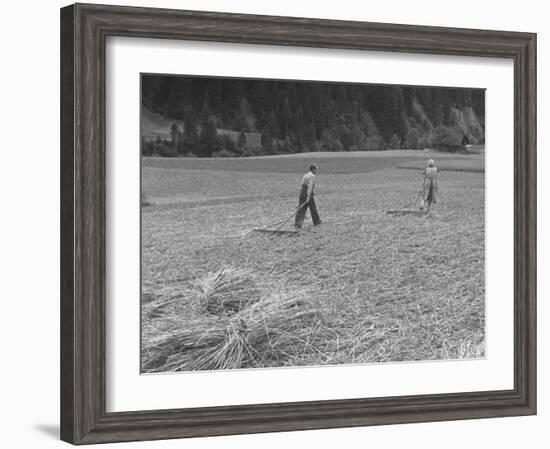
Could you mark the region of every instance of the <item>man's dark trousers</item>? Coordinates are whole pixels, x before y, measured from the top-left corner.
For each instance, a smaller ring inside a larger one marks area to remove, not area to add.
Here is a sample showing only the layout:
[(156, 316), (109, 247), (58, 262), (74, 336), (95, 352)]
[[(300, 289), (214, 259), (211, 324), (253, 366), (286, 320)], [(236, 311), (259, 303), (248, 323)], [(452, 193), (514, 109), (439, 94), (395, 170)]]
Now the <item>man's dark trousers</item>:
[[(321, 223), (316, 206), (313, 193), (312, 194), (309, 202), (301, 207), (298, 211), (295, 218), (295, 227), (300, 229), (303, 224), (305, 217), (306, 212), (309, 207), (314, 226), (318, 225)], [(307, 194), (308, 186), (304, 184), (301, 188), (299, 198), (299, 202), (298, 207), (305, 203), (307, 199)]]

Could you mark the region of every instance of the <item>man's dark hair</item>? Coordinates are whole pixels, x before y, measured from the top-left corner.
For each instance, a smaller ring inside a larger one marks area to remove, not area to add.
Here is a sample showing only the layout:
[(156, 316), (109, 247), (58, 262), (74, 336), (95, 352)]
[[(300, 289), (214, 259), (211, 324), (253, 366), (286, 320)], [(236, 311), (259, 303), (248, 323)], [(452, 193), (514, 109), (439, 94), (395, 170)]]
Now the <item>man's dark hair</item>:
[(318, 168), (317, 165), (313, 164), (311, 166), (310, 164), (309, 170), (312, 171), (317, 169)]

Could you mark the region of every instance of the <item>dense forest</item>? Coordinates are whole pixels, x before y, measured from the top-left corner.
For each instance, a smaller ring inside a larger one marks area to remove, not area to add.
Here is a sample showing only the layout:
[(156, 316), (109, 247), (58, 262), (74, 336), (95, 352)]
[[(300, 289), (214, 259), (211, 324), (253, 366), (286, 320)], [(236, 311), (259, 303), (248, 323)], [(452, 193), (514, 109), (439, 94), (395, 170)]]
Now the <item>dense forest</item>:
[(463, 143), (484, 144), (485, 90), (478, 89), (423, 87), (315, 82), (258, 80), (152, 75), (142, 75), (142, 155), (215, 157), (248, 156), (317, 151), (367, 151), (405, 148), (410, 149), (438, 148), (456, 151)]

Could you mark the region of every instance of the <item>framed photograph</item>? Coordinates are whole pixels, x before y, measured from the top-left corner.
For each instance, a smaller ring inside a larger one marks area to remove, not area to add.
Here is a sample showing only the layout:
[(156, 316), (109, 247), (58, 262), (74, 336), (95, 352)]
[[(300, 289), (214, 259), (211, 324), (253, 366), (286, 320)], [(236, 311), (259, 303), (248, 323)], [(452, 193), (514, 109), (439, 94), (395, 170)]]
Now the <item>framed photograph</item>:
[(61, 438), (69, 443), (84, 444), (526, 415), (536, 414), (536, 34), (527, 33), (79, 4), (61, 9)]

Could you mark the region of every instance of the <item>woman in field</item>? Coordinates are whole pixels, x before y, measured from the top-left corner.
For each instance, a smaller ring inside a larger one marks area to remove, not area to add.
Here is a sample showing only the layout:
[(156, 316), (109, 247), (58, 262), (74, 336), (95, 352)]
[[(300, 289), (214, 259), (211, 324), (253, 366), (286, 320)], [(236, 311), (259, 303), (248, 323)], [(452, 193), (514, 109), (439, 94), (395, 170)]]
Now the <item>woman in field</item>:
[(427, 216), (431, 216), (431, 205), (437, 203), (437, 198), (438, 184), (437, 180), (439, 172), (438, 168), (437, 168), (433, 159), (430, 159), (426, 168), (423, 173), (424, 174), (423, 187), (423, 203), (427, 205)]

